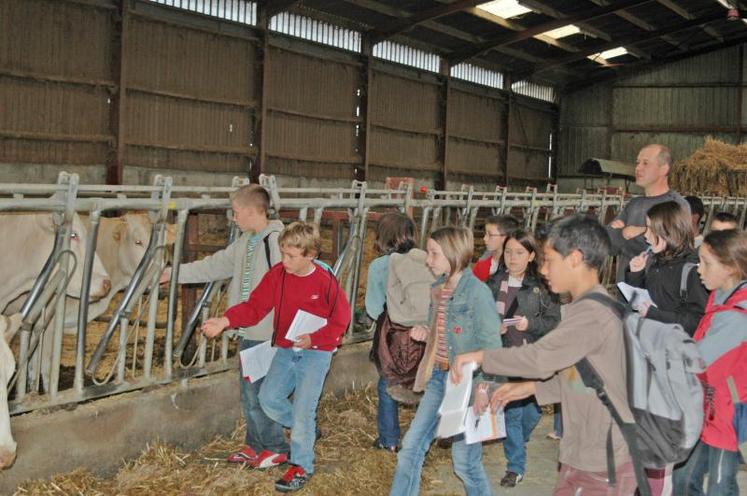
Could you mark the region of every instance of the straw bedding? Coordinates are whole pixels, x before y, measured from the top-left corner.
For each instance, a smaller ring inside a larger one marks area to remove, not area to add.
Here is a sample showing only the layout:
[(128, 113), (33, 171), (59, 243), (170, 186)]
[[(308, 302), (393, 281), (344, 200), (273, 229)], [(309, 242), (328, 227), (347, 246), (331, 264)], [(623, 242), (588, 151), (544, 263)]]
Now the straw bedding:
[[(192, 452), (158, 442), (149, 444), (137, 459), (126, 462), (113, 477), (101, 478), (83, 468), (45, 480), (30, 481), (17, 488), (15, 495), (185, 495), (243, 495), (258, 496), (275, 494), (273, 482), (283, 474), (283, 467), (260, 471), (225, 463), (225, 457), (243, 444), (245, 426), (242, 421), (228, 438), (217, 437), (202, 447)], [(370, 448), (376, 436), (376, 392), (370, 387), (340, 397), (327, 396), (322, 399), (318, 411), (319, 425), (324, 435), (316, 444), (316, 472), (311, 482), (298, 495), (315, 495), (388, 494), (397, 459), (391, 453)], [(449, 460), (450, 450), (434, 446), (429, 453), (424, 470), (424, 489), (438, 487), (435, 466)], [(404, 433), (415, 412), (413, 408), (402, 408), (400, 417)]]

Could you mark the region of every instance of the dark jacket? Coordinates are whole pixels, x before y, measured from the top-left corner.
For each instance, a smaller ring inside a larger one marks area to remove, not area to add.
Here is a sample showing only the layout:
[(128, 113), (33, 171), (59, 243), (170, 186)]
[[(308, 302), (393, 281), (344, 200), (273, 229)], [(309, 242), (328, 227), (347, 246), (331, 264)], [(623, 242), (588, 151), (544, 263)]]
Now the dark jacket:
[[(518, 331), (512, 325), (503, 337), (504, 346), (518, 346), (536, 341), (558, 325), (560, 318), (560, 306), (556, 295), (549, 292), (545, 286), (537, 277), (526, 274), (522, 282), (522, 286), (517, 293), (517, 305), (511, 305), (517, 309), (504, 317), (525, 316), (528, 321), (528, 327), (526, 331)], [(508, 272), (503, 269), (488, 277), (487, 284), (497, 301), (501, 281), (508, 278)]]
[(655, 255), (653, 263), (646, 269), (638, 272), (630, 272), (629, 267), (626, 271), (625, 280), (629, 285), (647, 289), (656, 307), (650, 307), (647, 312), (646, 317), (665, 323), (678, 323), (692, 337), (703, 315), (708, 296), (708, 292), (702, 284), (696, 266), (691, 269), (687, 279), (686, 294), (684, 300), (680, 294), (681, 279), (683, 267), (686, 262), (698, 263), (698, 258), (694, 251), (689, 251), (675, 259), (663, 260)]

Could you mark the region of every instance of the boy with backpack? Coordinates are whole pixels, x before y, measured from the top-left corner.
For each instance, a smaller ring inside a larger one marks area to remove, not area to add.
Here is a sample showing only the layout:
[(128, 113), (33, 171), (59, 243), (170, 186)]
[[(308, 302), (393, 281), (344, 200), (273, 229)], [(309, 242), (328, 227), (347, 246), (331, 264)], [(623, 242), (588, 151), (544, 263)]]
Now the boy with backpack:
[[(283, 493), (302, 489), (312, 476), (314, 469), (314, 446), (316, 439), (316, 410), (333, 353), (340, 345), (351, 318), (351, 309), (344, 291), (331, 272), (314, 261), (320, 250), (320, 235), (315, 225), (304, 222), (294, 222), (283, 231), (278, 240), (283, 262), (275, 265), (262, 279), (247, 301), (229, 308), (222, 317), (209, 319), (201, 327), (207, 337), (217, 337), (226, 327), (241, 327), (255, 325), (272, 313), (273, 328), (272, 343), (277, 350), (263, 383), (259, 396), (261, 406), (268, 416), (280, 424), (291, 429), (290, 467), (282, 478), (275, 482), (275, 489)], [(299, 311), (304, 311), (326, 321), (318, 330), (299, 329), (296, 338), (287, 335)]]
[[(587, 297), (591, 294), (608, 295), (599, 281), (599, 271), (609, 252), (609, 238), (603, 227), (594, 219), (581, 216), (574, 216), (554, 222), (548, 232), (543, 254), (541, 272), (546, 278), (552, 291), (558, 293), (568, 292), (573, 297), (558, 326), (536, 342), (521, 347), (480, 351), (457, 356), (451, 370), (453, 381), (459, 383), (462, 364), (474, 361), (487, 373), (540, 379), (535, 382), (508, 383), (499, 387), (490, 399), (493, 407), (534, 395), (540, 404), (561, 403), (563, 411), (563, 436), (560, 442), (560, 471), (554, 492), (556, 496), (583, 494), (598, 494), (632, 496), (637, 486), (630, 455), (621, 431), (608, 410), (590, 389), (586, 387), (574, 365), (583, 358), (588, 358), (604, 382), (608, 396), (625, 422), (631, 422), (633, 417), (629, 408), (625, 378), (626, 370), (622, 322), (612, 309)], [(608, 448), (613, 456), (615, 465), (614, 482), (608, 483)]]
[[(280, 261), (278, 238), (284, 226), (280, 220), (269, 220), (270, 196), (265, 189), (257, 185), (245, 185), (230, 194), (234, 222), (242, 233), (235, 241), (225, 248), (201, 260), (180, 265), (178, 279), (179, 284), (202, 283), (232, 278), (227, 292), (228, 305), (232, 306), (246, 300), (272, 266)], [(228, 456), (228, 463), (245, 463), (248, 467), (265, 469), (286, 462), (289, 451), (289, 446), (284, 436), (282, 427), (267, 416), (260, 406), (258, 396), (263, 379), (252, 382), (244, 379), (240, 369), (240, 397), (246, 424), (245, 446)], [(256, 346), (270, 339), (272, 335), (273, 314), (271, 313), (254, 325), (240, 328), (237, 332), (241, 339), (239, 346), (241, 351)], [(166, 268), (161, 277), (161, 283), (167, 283), (171, 277), (171, 268)]]

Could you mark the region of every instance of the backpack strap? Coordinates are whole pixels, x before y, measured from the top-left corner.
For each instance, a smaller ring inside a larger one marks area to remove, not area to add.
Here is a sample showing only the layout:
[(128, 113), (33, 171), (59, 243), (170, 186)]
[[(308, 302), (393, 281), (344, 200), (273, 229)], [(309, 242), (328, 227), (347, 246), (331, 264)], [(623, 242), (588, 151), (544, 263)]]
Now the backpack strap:
[(265, 252), (267, 264), (268, 269), (272, 267), (273, 265), (271, 261), (271, 252), (269, 242), (269, 238), (272, 233), (268, 233), (263, 239), (263, 241)]
[(687, 300), (687, 286), (689, 275), (692, 269), (699, 264), (692, 262), (686, 262), (682, 268), (680, 286), (680, 297), (682, 301)]
[[(640, 496), (652, 496), (644, 468), (639, 462), (640, 458), (635, 427), (635, 423), (625, 423), (607, 394), (603, 381), (588, 359), (584, 356), (575, 366), (585, 386), (593, 389), (602, 403), (608, 410), (613, 420), (619, 427), (629, 449)], [(611, 425), (608, 433), (606, 450), (607, 456), (608, 480), (609, 486), (614, 486), (616, 482), (614, 455), (612, 444)]]

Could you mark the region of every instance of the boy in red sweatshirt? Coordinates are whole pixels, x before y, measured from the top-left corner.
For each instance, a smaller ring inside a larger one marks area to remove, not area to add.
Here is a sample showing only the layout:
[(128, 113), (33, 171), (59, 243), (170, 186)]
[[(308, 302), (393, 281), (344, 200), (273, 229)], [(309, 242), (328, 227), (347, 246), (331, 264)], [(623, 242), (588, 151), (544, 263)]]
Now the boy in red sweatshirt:
[[(246, 301), (228, 309), (223, 317), (208, 319), (201, 328), (207, 337), (216, 337), (226, 328), (253, 326), (274, 309), (274, 315), (272, 344), (277, 350), (259, 393), (260, 406), (270, 418), (291, 430), (291, 465), (285, 475), (275, 483), (276, 490), (283, 492), (300, 490), (312, 476), (316, 435), (316, 410), (333, 353), (340, 344), (351, 318), (351, 309), (344, 292), (331, 272), (313, 262), (320, 249), (320, 235), (312, 223), (294, 222), (283, 231), (278, 240), (283, 262), (272, 267)], [(326, 324), (315, 332), (300, 335), (295, 342), (286, 339), (286, 334), (299, 309), (328, 320)], [(288, 400), (293, 393), (293, 401)]]

